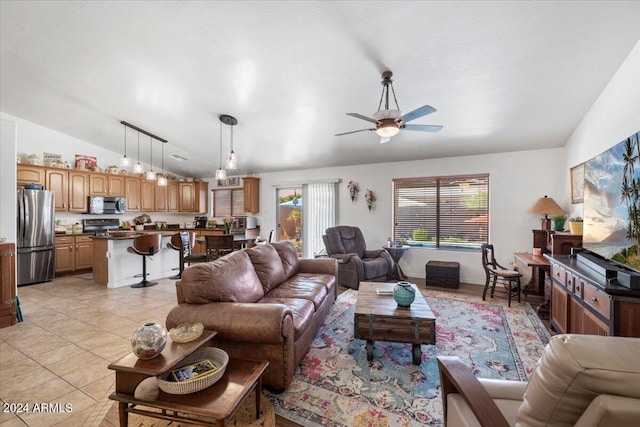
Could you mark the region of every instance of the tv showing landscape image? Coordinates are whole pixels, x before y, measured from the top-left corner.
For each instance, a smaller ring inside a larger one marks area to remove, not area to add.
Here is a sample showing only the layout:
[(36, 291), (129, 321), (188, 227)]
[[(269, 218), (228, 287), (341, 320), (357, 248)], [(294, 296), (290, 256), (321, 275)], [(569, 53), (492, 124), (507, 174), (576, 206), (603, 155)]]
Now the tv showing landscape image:
[(585, 163), (583, 247), (604, 257), (626, 265), (640, 272), (640, 257), (638, 253), (640, 233), (640, 131)]

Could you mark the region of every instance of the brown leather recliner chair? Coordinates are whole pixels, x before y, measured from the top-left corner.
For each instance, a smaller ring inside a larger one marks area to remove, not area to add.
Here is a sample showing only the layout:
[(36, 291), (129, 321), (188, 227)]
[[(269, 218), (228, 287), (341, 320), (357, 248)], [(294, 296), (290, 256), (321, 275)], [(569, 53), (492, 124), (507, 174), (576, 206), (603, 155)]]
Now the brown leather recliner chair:
[(528, 383), (516, 381), (477, 379), (458, 357), (438, 357), (443, 399), (445, 423), (447, 427), (498, 426), (570, 426), (628, 427), (640, 425), (640, 339), (634, 338), (567, 334), (554, 336), (545, 350)]
[(386, 281), (390, 279), (393, 268), (393, 261), (391, 257), (384, 249), (374, 250), (367, 250), (365, 240), (360, 229), (353, 226), (339, 226), (326, 229), (323, 239), (328, 256), (338, 260), (338, 284), (358, 290), (360, 281)]

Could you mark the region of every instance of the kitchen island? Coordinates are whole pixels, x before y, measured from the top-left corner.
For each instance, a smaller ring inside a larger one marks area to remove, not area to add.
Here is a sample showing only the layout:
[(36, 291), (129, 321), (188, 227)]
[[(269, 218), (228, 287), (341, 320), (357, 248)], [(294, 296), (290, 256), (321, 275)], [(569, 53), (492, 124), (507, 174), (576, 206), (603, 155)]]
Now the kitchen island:
[[(127, 248), (131, 247), (135, 238), (140, 234), (134, 232), (130, 235), (118, 237), (112, 236), (95, 236), (93, 246), (93, 275), (96, 283), (112, 288), (128, 286), (139, 282), (141, 276), (133, 277), (142, 274), (142, 256), (128, 252)], [(171, 276), (175, 274), (174, 268), (179, 268), (179, 252), (166, 247), (175, 231), (146, 231), (145, 233), (162, 234), (161, 250), (152, 256), (147, 257), (147, 266), (148, 280), (154, 280)]]

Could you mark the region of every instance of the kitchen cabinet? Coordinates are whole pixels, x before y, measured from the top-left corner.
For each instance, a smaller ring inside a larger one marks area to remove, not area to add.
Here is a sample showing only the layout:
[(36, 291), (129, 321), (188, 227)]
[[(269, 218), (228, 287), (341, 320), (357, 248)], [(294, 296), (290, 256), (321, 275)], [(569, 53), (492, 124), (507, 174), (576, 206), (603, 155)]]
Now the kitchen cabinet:
[(580, 262), (576, 256), (560, 255), (546, 255), (550, 262), (551, 275), (551, 325), (559, 333), (570, 333), (600, 335), (610, 335), (634, 337), (640, 337), (640, 291), (628, 289), (614, 283), (609, 283), (604, 274), (598, 274), (595, 270)]
[(140, 179), (140, 210), (143, 212), (151, 212), (155, 211), (155, 193), (156, 181), (151, 181), (144, 179)]
[(46, 188), (54, 192), (54, 203), (55, 211), (68, 211), (69, 184), (68, 186), (68, 170), (56, 168), (57, 169), (46, 169)]
[(155, 185), (155, 211), (159, 212), (168, 211), (168, 186), (163, 186)]
[(140, 179), (136, 177), (126, 177), (125, 182), (126, 212), (140, 212)]
[(167, 188), (167, 210), (170, 212), (179, 212), (179, 186), (177, 182), (169, 182)]
[(44, 188), (46, 184), (46, 168), (39, 166), (17, 164), (17, 184), (36, 184), (40, 185)]
[(259, 185), (260, 183), (260, 179), (256, 177), (243, 177), (244, 203), (244, 213), (258, 213), (260, 210), (260, 199), (259, 201), (260, 194), (260, 190)]
[(90, 195), (99, 196), (106, 196), (121, 197), (125, 196), (125, 177), (120, 175), (97, 173), (91, 173), (89, 178), (90, 182), (89, 185), (90, 191)]
[(72, 272), (80, 270), (87, 270), (92, 268), (93, 248), (93, 236), (77, 236), (65, 235), (63, 236), (56, 236), (55, 241), (55, 270), (56, 274)]
[(16, 291), (17, 287), (15, 266), (16, 264), (16, 252), (14, 243), (0, 243), (0, 328), (10, 326), (16, 324), (17, 320), (17, 310)]
[(208, 182), (178, 182), (179, 212), (189, 212), (204, 213), (208, 212)]
[(86, 172), (72, 170), (68, 172), (68, 211), (73, 212), (79, 212), (86, 213), (88, 209), (89, 179), (89, 174)]

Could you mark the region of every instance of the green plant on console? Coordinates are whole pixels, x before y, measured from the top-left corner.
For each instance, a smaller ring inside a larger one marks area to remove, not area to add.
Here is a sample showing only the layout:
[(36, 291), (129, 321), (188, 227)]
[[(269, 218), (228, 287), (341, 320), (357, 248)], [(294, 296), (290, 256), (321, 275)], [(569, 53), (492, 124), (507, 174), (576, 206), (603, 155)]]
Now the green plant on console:
[(413, 230), (412, 235), (412, 240), (417, 241), (428, 241), (428, 231), (425, 229), (420, 228), (418, 229)]
[(569, 222), (583, 222), (583, 218), (579, 216), (574, 217), (570, 218), (569, 217)]
[(554, 214), (556, 215), (552, 215), (551, 218), (554, 222), (558, 222), (565, 221), (567, 220), (567, 216), (564, 214)]

